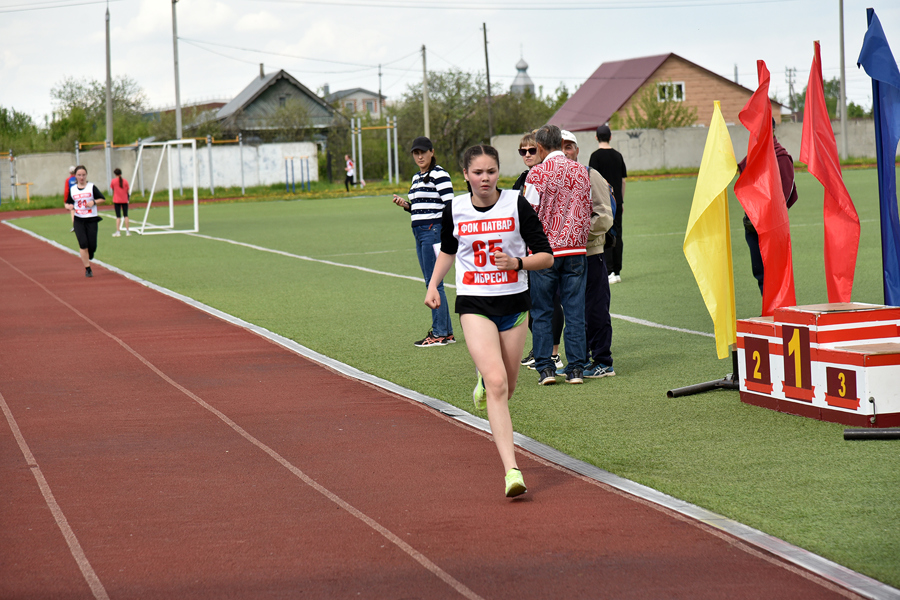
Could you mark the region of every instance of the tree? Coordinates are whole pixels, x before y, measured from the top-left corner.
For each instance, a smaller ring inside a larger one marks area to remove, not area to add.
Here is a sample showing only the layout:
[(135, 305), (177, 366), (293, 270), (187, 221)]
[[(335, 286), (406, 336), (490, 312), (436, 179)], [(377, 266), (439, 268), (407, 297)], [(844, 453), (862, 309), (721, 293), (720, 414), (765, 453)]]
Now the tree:
[(697, 108), (686, 106), (680, 97), (679, 89), (670, 81), (664, 83), (656, 82), (645, 86), (631, 108), (621, 117), (625, 128), (632, 129), (662, 129), (691, 126), (697, 121)]
[[(830, 119), (834, 120), (839, 118), (837, 107), (838, 107), (840, 99), (840, 81), (838, 77), (831, 78), (833, 79), (823, 81), (823, 87), (826, 105)], [(860, 118), (872, 116), (872, 109), (866, 111), (863, 107), (852, 102), (847, 105), (847, 116), (850, 118)], [(794, 105), (797, 113), (802, 114), (804, 110), (807, 87), (806, 85), (802, 93), (795, 94), (794, 99)]]
[[(75, 140), (84, 141), (99, 141), (105, 137), (106, 123), (106, 83), (95, 80), (82, 82), (70, 77), (51, 88), (51, 97), (55, 104), (54, 117), (50, 125), (51, 139), (70, 147)], [(143, 117), (147, 102), (146, 97), (141, 87), (133, 80), (126, 76), (117, 76), (112, 83), (114, 143), (121, 144), (131, 143), (138, 137), (147, 137), (149, 130), (149, 126)]]
[(19, 152), (36, 150), (35, 144), (39, 131), (32, 119), (28, 114), (17, 111), (13, 108), (7, 109), (0, 105), (0, 151), (6, 151), (14, 147)]

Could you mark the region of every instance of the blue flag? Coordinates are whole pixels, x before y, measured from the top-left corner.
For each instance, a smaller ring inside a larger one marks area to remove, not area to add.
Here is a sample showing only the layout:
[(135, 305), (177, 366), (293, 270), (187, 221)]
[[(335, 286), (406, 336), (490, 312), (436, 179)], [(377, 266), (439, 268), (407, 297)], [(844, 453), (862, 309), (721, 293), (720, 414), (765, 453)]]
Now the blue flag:
[(875, 125), (877, 166), (879, 189), (883, 269), (884, 302), (888, 305), (900, 306), (900, 219), (898, 213), (895, 164), (897, 147), (900, 142), (900, 71), (892, 53), (881, 25), (872, 8), (867, 10), (868, 28), (858, 60), (858, 65), (863, 67), (872, 80), (873, 88), (873, 109)]

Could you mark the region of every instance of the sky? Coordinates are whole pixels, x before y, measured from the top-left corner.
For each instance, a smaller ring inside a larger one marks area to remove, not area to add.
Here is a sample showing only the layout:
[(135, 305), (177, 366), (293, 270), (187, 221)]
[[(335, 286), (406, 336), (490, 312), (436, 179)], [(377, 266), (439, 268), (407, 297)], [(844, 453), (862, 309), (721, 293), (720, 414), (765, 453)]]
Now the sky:
[[(770, 95), (786, 101), (788, 69), (795, 69), (794, 88), (799, 93), (807, 85), (815, 40), (820, 40), (824, 79), (840, 76), (840, 0), (329, 0), (180, 0), (176, 3), (181, 104), (209, 99), (231, 100), (259, 74), (260, 62), (267, 73), (282, 68), (315, 92), (328, 83), (331, 92), (359, 87), (378, 92), (379, 85), (388, 102), (400, 99), (410, 85), (422, 81), (422, 45), (426, 46), (428, 71), (486, 71), (483, 28), (486, 24), (491, 83), (509, 89), (520, 57), (528, 63), (528, 74), (543, 94), (553, 94), (562, 82), (572, 92), (604, 62), (672, 52), (732, 81), (736, 68), (739, 83), (753, 90), (758, 86), (756, 60), (764, 60), (771, 73)], [(106, 81), (105, 13), (110, 12), (112, 75), (132, 78), (144, 91), (150, 108), (172, 107), (175, 103), (172, 3), (167, 0), (0, 0), (0, 106), (29, 114), (40, 125), (53, 113), (52, 88), (67, 79)], [(847, 99), (868, 108), (872, 105), (871, 80), (855, 65), (866, 29), (866, 7), (874, 7), (897, 59), (900, 48), (900, 2), (893, 0), (843, 0)]]

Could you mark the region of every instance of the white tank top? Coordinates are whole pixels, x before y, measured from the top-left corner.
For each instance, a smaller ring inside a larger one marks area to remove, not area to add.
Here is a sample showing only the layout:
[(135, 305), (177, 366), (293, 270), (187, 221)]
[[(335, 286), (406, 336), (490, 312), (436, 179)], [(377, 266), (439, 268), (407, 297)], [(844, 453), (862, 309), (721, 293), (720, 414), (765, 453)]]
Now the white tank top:
[(89, 201), (94, 200), (93, 192), (94, 188), (94, 184), (88, 182), (84, 189), (79, 189), (77, 184), (70, 187), (70, 197), (74, 203), (75, 211), (75, 216), (83, 218), (94, 217), (98, 216), (98, 210), (96, 204), (92, 206), (88, 207)]
[(472, 205), (470, 193), (455, 197), (452, 202), (452, 210), (454, 227), (453, 234), (460, 242), (456, 256), (456, 295), (483, 296), (503, 296), (527, 291), (527, 278), (524, 271), (500, 270), (493, 263), (495, 251), (499, 250), (511, 257), (525, 257), (527, 246), (521, 237), (517, 201), (520, 192), (513, 190), (503, 190), (497, 203), (487, 212), (478, 212)]

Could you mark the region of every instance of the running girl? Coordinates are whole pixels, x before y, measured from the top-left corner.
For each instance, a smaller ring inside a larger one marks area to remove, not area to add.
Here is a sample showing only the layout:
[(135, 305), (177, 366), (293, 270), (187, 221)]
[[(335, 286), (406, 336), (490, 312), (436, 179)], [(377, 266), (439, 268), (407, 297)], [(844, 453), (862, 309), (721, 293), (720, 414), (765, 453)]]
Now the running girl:
[[(443, 210), (441, 247), (424, 303), (434, 310), (442, 304), (438, 286), (455, 261), (457, 293), (455, 311), (459, 313), (469, 352), (483, 380), (490, 426), (505, 472), (506, 496), (514, 497), (527, 491), (522, 475), (517, 466), (513, 440), (513, 430), (508, 403), (515, 388), (527, 331), (526, 316), (531, 307), (527, 279), (523, 271), (549, 268), (553, 262), (552, 250), (537, 216), (530, 204), (516, 191), (498, 189), (499, 159), (497, 151), (492, 146), (480, 145), (468, 149), (463, 156), (463, 171), (470, 193), (458, 196)], [(526, 257), (526, 245), (534, 253)], [(480, 408), (478, 395), (476, 387), (476, 408)]]
[(120, 237), (120, 227), (123, 217), (126, 232), (126, 236), (130, 236), (130, 232), (128, 211), (130, 196), (130, 190), (128, 181), (123, 179), (121, 170), (117, 168), (113, 171), (116, 176), (112, 181), (111, 186), (113, 193), (113, 199), (116, 216), (116, 231), (111, 235), (114, 237)]
[(75, 171), (76, 183), (70, 187), (67, 203), (73, 205), (74, 219), (73, 226), (80, 250), (80, 255), (85, 271), (85, 277), (93, 277), (90, 261), (93, 257), (97, 247), (98, 222), (103, 219), (98, 215), (97, 204), (105, 199), (97, 187), (92, 183), (87, 182), (87, 171), (85, 166), (79, 164)]

